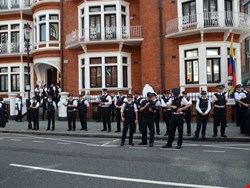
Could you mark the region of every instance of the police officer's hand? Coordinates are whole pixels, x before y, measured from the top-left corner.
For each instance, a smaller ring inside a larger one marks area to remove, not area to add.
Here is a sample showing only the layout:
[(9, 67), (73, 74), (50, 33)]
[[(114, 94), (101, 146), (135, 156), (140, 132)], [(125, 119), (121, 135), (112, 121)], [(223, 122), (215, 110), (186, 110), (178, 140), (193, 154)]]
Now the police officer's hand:
[(173, 109), (177, 109), (177, 106), (172, 106)]
[(138, 124), (138, 120), (135, 120), (136, 126)]
[(150, 102), (147, 102), (145, 106), (149, 106), (150, 104)]
[(180, 113), (178, 112), (182, 112), (183, 109), (181, 108), (179, 108), (179, 110), (178, 108), (176, 112)]
[(125, 118), (123, 117), (120, 119), (123, 121), (125, 121)]

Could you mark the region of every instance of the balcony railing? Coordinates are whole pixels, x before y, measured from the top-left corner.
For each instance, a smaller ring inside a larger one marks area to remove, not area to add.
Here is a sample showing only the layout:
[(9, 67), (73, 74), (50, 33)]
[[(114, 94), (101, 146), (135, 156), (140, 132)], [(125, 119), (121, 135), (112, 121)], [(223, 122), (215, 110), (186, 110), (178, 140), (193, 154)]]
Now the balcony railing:
[(6, 2), (2, 1), (0, 3), (0, 11), (2, 10), (6, 10), (10, 9), (10, 10), (14, 9), (18, 9), (29, 8), (31, 6), (31, 2), (32, 0), (11, 0), (7, 1), (4, 1)]
[(104, 41), (121, 40), (142, 39), (142, 33), (141, 31), (142, 27), (140, 26), (135, 26), (127, 27), (123, 26), (125, 27), (93, 27), (85, 29), (75, 30), (71, 33), (66, 36), (66, 46), (69, 46), (74, 45), (80, 42), (85, 42), (100, 41)]
[(186, 31), (197, 30), (209, 28), (213, 27), (220, 28), (236, 28), (240, 30), (246, 31), (250, 29), (250, 16), (244, 13), (234, 12), (205, 12), (201, 14), (190, 15), (179, 18), (176, 18), (167, 22), (166, 29), (167, 36), (170, 35), (177, 34)]
[(0, 55), (4, 54), (8, 54), (19, 53), (24, 52), (24, 48), (21, 49), (20, 47), (20, 43), (0, 43)]

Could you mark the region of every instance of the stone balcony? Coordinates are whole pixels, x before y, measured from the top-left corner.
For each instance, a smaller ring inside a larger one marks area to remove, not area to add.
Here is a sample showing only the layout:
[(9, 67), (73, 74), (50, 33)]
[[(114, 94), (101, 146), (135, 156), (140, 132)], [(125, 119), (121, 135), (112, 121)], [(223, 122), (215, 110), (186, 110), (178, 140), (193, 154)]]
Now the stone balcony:
[(236, 12), (204, 12), (204, 13), (192, 15), (176, 18), (171, 20), (166, 23), (166, 38), (174, 38), (191, 35), (199, 33), (218, 32), (224, 32), (225, 41), (231, 32), (240, 34), (240, 41), (244, 40), (250, 33), (250, 16), (244, 13)]

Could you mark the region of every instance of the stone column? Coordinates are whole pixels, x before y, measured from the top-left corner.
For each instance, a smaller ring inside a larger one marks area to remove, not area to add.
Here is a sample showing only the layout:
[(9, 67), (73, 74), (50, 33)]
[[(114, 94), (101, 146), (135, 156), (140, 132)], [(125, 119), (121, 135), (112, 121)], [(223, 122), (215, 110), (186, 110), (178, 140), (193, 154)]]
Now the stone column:
[(16, 115), (16, 94), (8, 94), (9, 99), (10, 111), (10, 119), (15, 119)]
[(67, 120), (67, 107), (62, 104), (67, 102), (67, 98), (69, 93), (67, 92), (62, 92), (60, 93), (59, 93), (61, 97), (59, 102), (58, 105), (58, 120), (65, 121)]

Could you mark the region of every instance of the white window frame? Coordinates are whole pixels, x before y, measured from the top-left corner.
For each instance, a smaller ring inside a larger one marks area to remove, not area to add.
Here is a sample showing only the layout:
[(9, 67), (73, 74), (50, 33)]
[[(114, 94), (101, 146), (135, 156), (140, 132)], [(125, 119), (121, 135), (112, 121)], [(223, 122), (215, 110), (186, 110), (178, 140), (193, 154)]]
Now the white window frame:
[[(130, 53), (122, 52), (104, 52), (100, 53), (92, 53), (82, 54), (78, 56), (78, 63), (79, 67), (78, 71), (79, 75), (79, 92), (84, 91), (88, 92), (90, 91), (101, 90), (102, 88), (106, 88), (105, 71), (105, 67), (108, 66), (117, 66), (117, 87), (113, 88), (114, 87), (109, 87), (109, 89), (113, 89), (122, 88), (130, 89), (132, 85), (131, 70), (131, 55)], [(97, 66), (101, 66), (102, 68), (102, 87), (98, 88), (91, 88), (90, 85), (90, 67), (95, 67)], [(127, 87), (123, 87), (123, 66), (127, 66), (127, 71), (128, 85)], [(113, 64), (105, 64), (105, 57), (117, 57), (117, 63)], [(90, 58), (95, 58), (99, 57), (103, 60), (101, 64), (95, 64), (91, 65), (90, 62)], [(84, 66), (85, 74), (85, 88), (82, 88), (82, 69)], [(127, 57), (127, 64), (122, 63), (122, 57)], [(84, 60), (85, 62), (83, 66), (82, 64), (82, 59), (86, 59)]]

